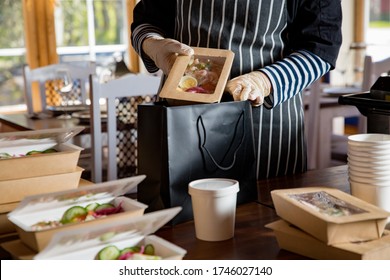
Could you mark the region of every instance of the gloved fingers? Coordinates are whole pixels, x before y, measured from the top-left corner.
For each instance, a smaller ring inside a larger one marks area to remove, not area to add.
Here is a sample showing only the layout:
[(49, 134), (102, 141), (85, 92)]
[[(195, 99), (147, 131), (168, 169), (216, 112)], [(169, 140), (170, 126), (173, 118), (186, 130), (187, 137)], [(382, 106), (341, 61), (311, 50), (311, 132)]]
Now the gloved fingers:
[(251, 85), (247, 83), (244, 81), (240, 95), (240, 101), (243, 101), (248, 100), (252, 92), (252, 90)]
[(226, 86), (225, 89), (225, 90), (231, 94), (234, 100), (235, 101), (239, 101), (241, 100), (242, 84), (237, 81), (237, 79), (233, 79), (233, 80), (228, 81)]
[(173, 53), (181, 55), (186, 55), (190, 56), (194, 54), (194, 50), (189, 46), (178, 41), (171, 39), (165, 39), (165, 47), (167, 48), (164, 50), (170, 53)]
[(167, 75), (170, 71), (176, 59), (177, 55), (193, 55), (194, 51), (192, 48), (185, 44), (183, 44), (176, 40), (172, 39), (168, 39), (160, 37), (148, 37), (143, 43), (143, 50), (154, 62), (158, 68), (159, 68)]
[(258, 91), (252, 91), (248, 98), (249, 101), (250, 99), (252, 106), (257, 106), (255, 107), (262, 105), (264, 102), (264, 97), (262, 93)]
[(235, 101), (243, 101), (248, 100), (253, 90), (251, 85), (247, 80), (240, 76), (238, 77), (233, 79), (229, 81), (228, 82), (226, 86), (226, 90), (230, 93)]

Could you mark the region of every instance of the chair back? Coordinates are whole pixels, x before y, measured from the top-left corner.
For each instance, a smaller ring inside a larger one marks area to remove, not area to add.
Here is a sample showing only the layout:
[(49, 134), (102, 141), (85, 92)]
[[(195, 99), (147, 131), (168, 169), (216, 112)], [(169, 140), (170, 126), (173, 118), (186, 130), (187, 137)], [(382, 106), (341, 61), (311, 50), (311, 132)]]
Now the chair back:
[[(91, 104), (90, 108), (91, 122), (91, 146), (92, 161), (91, 180), (96, 183), (103, 181), (103, 169), (107, 170), (107, 181), (114, 180), (120, 178), (132, 176), (136, 174), (137, 155), (137, 107), (139, 103), (155, 101), (160, 86), (161, 78), (148, 74), (126, 74), (119, 78), (107, 81), (106, 83), (99, 83), (97, 76), (90, 75), (91, 93)], [(104, 131), (107, 133), (107, 145), (105, 150), (102, 140)], [(102, 121), (102, 103), (105, 104), (106, 121)], [(103, 158), (107, 159), (106, 166), (103, 166)], [(102, 152), (107, 150), (107, 156)]]
[(304, 121), (305, 123), (305, 131), (307, 142), (307, 159), (308, 169), (315, 169), (316, 165), (318, 144), (319, 131), (320, 121), (320, 110), (321, 86), (321, 79), (318, 79), (309, 86), (303, 93), (303, 100), (305, 107)]
[(25, 97), (28, 113), (30, 114), (34, 113), (36, 106), (34, 106), (33, 89), (33, 83), (39, 83), (39, 101), (41, 110), (45, 110), (47, 106), (56, 106), (60, 104), (61, 98), (58, 94), (55, 88), (57, 86), (61, 83), (59, 73), (62, 72), (66, 73), (70, 77), (73, 84), (68, 99), (72, 101), (76, 104), (84, 104), (89, 97), (88, 95), (89, 87), (89, 75), (96, 73), (96, 66), (95, 62), (84, 62), (82, 63), (69, 63), (53, 64), (46, 66), (32, 69), (27, 65), (24, 66), (23, 73), (25, 91)]
[(373, 61), (372, 57), (367, 55), (366, 57), (365, 55), (364, 66), (363, 74), (362, 89), (364, 91), (369, 91), (371, 87), (379, 77), (380, 76), (385, 73), (388, 75), (390, 74), (390, 57), (382, 60), (377, 61)]

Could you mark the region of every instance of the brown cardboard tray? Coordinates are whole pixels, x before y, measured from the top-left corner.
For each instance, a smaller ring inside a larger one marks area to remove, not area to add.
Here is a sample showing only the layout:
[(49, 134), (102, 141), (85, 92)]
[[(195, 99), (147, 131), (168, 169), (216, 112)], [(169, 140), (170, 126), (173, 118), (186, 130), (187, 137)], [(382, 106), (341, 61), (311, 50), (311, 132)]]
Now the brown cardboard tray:
[(277, 215), (292, 224), (325, 243), (329, 245), (340, 243), (365, 241), (374, 239), (378, 239), (382, 236), (386, 223), (390, 213), (380, 208), (339, 190), (333, 188), (323, 187), (310, 187), (308, 188), (280, 189), (271, 191), (271, 194)]
[(390, 260), (390, 231), (386, 230), (381, 238), (363, 242), (358, 242), (340, 243), (333, 245), (327, 245), (319, 240), (290, 224), (283, 220), (279, 220), (265, 226), (273, 230), (280, 248), (314, 259), (327, 260)]
[[(80, 154), (83, 148), (74, 145), (66, 142), (79, 133), (84, 129), (82, 126), (69, 129), (51, 129), (31, 131), (27, 131), (0, 133), (0, 154), (8, 154), (10, 158), (1, 157), (0, 162), (0, 182), (4, 181), (43, 176), (52, 175), (61, 173), (74, 172), (76, 169)], [(37, 154), (25, 156), (32, 151), (37, 151), (41, 152), (53, 148), (58, 152)]]
[(76, 170), (72, 172), (36, 177), (27, 178), (4, 181), (0, 181), (0, 193), (2, 194), (0, 197), (0, 204), (7, 204), (19, 202), (28, 196), (53, 192), (58, 191), (69, 190), (78, 188), (79, 183), (82, 173), (84, 169), (76, 166)]

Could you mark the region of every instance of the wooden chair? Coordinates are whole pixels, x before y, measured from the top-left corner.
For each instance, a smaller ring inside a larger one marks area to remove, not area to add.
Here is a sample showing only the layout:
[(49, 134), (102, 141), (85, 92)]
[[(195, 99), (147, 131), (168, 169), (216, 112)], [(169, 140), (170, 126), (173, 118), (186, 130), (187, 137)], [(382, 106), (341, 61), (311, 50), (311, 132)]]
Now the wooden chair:
[[(372, 56), (366, 55), (364, 61), (363, 75), (362, 86), (362, 92), (370, 91), (372, 86), (381, 75), (386, 74), (390, 75), (390, 57), (377, 61), (373, 61)], [(358, 129), (359, 133), (367, 133), (367, 118), (363, 115), (359, 117), (359, 127)]]
[[(145, 74), (127, 74), (117, 79), (110, 80), (105, 83), (99, 83), (97, 76), (90, 76), (91, 92), (91, 105), (90, 109), (91, 121), (91, 153), (93, 158), (91, 180), (96, 183), (107, 180), (107, 181), (132, 176), (137, 173), (136, 167), (137, 163), (137, 105), (143, 102), (151, 102), (155, 100), (160, 84), (161, 77)], [(105, 132), (107, 133), (107, 146), (104, 145), (102, 139)], [(107, 169), (107, 177), (103, 179), (103, 169)], [(103, 159), (107, 158), (106, 166), (103, 166)], [(102, 117), (103, 113), (107, 116), (106, 121)], [(103, 109), (102, 103), (106, 105)]]
[[(390, 71), (390, 57), (382, 60), (374, 61), (371, 56), (367, 55), (364, 60), (363, 73), (363, 77), (361, 87), (361, 92), (366, 92), (370, 91), (371, 87), (382, 74), (388, 74)], [(347, 163), (348, 139), (347, 140), (348, 135), (332, 135), (332, 153), (331, 158), (339, 162)], [(358, 121), (357, 133), (367, 133), (367, 118), (363, 115), (360, 112), (357, 117)]]
[(309, 86), (303, 93), (303, 100), (305, 107), (305, 131), (307, 143), (307, 162), (309, 170), (315, 169), (317, 164), (317, 157), (318, 141), (319, 133), (320, 111), (321, 85), (321, 78)]
[[(73, 84), (68, 99), (72, 101), (75, 104), (84, 104), (89, 97), (88, 95), (89, 87), (89, 75), (96, 73), (96, 64), (93, 62), (86, 62), (84, 63), (68, 63), (54, 64), (38, 68), (32, 69), (26, 64), (23, 69), (23, 74), (25, 90), (25, 97), (28, 113), (32, 114), (36, 111), (44, 111), (47, 106), (58, 106), (61, 102), (61, 97), (57, 92), (56, 87), (60, 87), (63, 82), (59, 73), (65, 73), (69, 75)], [(37, 107), (33, 97), (33, 83), (39, 83), (39, 94), (40, 110), (36, 110)]]

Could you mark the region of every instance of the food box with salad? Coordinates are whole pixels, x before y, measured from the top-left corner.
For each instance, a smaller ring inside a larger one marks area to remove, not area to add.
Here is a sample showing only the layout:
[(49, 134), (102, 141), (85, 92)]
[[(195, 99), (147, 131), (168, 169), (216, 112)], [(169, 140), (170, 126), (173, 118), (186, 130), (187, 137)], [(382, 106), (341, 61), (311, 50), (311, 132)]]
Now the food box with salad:
[(14, 224), (21, 241), (35, 251), (40, 251), (45, 247), (55, 233), (68, 229), (73, 230), (80, 228), (87, 228), (95, 224), (99, 224), (117, 220), (129, 220), (129, 218), (142, 215), (147, 207), (146, 205), (124, 196), (139, 184), (145, 178), (144, 174), (132, 177), (96, 184), (78, 189), (25, 197), (17, 208), (8, 214), (8, 219)]
[(215, 103), (220, 101), (224, 92), (225, 86), (229, 76), (234, 57), (234, 53), (229, 50), (206, 48), (200, 48), (194, 47), (194, 56), (178, 56), (159, 95), (161, 98), (197, 103)]
[(323, 242), (317, 239), (294, 226), (283, 220), (279, 220), (266, 225), (266, 227), (271, 229), (274, 231), (279, 247), (286, 250), (314, 259), (327, 260), (390, 260), (390, 231), (385, 229), (382, 238), (359, 242), (352, 242), (340, 243), (332, 245), (327, 245)]
[(75, 128), (51, 129), (0, 133), (0, 181), (14, 180), (18, 179), (45, 176), (76, 171), (77, 165), (82, 148), (67, 142), (73, 137), (82, 131), (85, 127), (73, 127)]
[(186, 253), (185, 250), (153, 234), (156, 231), (167, 223), (176, 215), (181, 211), (181, 207), (174, 207), (145, 214), (145, 215), (131, 219), (116, 221), (111, 221), (107, 223), (91, 226), (87, 228), (72, 231), (66, 230), (54, 235), (48, 246), (34, 257), (35, 259), (80, 260), (173, 260), (182, 259)]
[(281, 189), (271, 191), (272, 199), (278, 216), (328, 245), (346, 242), (358, 242), (381, 238), (384, 231), (389, 213), (375, 206), (337, 189), (326, 187), (311, 187), (309, 188), (303, 188)]

